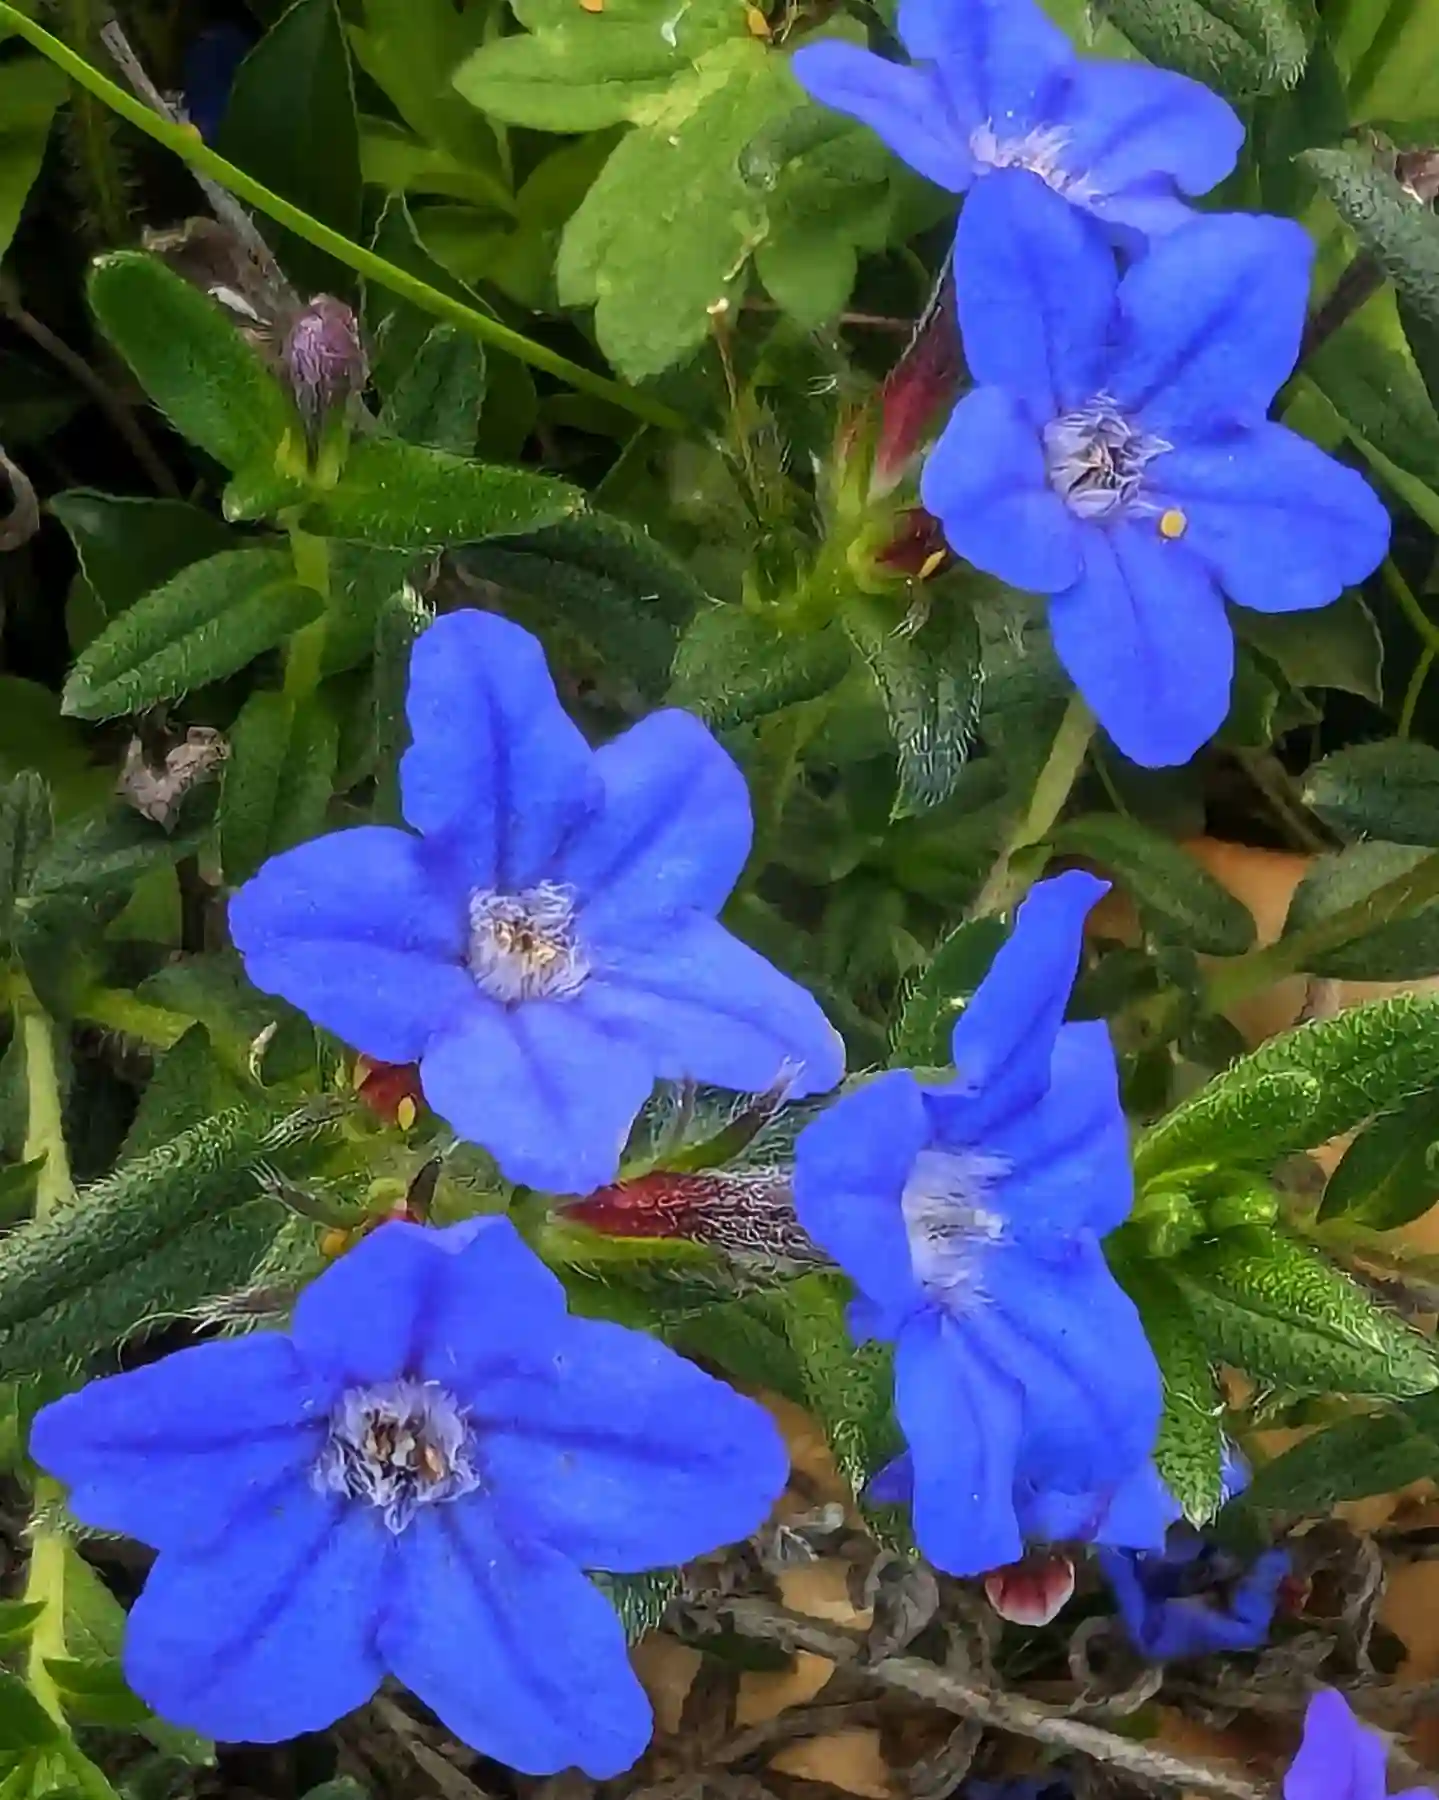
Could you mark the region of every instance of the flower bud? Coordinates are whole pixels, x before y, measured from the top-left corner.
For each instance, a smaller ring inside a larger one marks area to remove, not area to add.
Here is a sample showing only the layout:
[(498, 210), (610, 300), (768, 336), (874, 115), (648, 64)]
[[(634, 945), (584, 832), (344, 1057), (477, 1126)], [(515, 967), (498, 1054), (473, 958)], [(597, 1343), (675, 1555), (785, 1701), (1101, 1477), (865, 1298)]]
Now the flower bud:
[(739, 1172), (715, 1170), (701, 1172), (657, 1171), (607, 1187), (565, 1207), (565, 1218), (607, 1236), (681, 1239), (707, 1246), (741, 1263), (819, 1265), (825, 1260), (802, 1230), (795, 1215), (788, 1179), (781, 1171), (764, 1169)]
[(369, 372), (355, 314), (348, 305), (328, 295), (318, 295), (291, 320), (282, 348), (282, 364), (312, 443), (327, 418), (365, 388)]
[(875, 554), (875, 563), (886, 571), (920, 580), (928, 579), (953, 560), (945, 540), (940, 521), (922, 507), (913, 507), (901, 513), (896, 521), (898, 529), (892, 540)]
[(901, 359), (884, 382), (880, 396), (880, 422), (872, 472), (871, 496), (881, 496), (893, 490), (935, 434), (941, 418), (953, 405), (964, 373), (951, 276), (946, 272)]
[(416, 1065), (389, 1065), (361, 1056), (356, 1059), (353, 1078), (356, 1092), (367, 1107), (387, 1124), (396, 1125), (407, 1132), (414, 1124), (423, 1098)]

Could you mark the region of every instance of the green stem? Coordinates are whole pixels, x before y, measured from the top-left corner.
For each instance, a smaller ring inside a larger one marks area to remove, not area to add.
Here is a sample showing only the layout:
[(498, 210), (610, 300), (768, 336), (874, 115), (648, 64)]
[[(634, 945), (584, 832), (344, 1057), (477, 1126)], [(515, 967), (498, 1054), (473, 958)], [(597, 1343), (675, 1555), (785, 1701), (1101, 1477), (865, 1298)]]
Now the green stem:
[(0, 0), (0, 24), (4, 24), (127, 122), (173, 152), (190, 167), (205, 174), (279, 224), (365, 278), (374, 281), (427, 312), (452, 323), (523, 362), (663, 428), (688, 435), (691, 424), (681, 413), (654, 399), (583, 367), (435, 288), (331, 228), (279, 196), (205, 145), (191, 127), (171, 123), (108, 79), (84, 59), (5, 0)]
[(1410, 737), (1418, 705), (1426, 680), (1436, 658), (1436, 647), (1426, 644), (1416, 663), (1406, 690), (1397, 724), (1397, 734), (1402, 740)]
[(1210, 1011), (1222, 1012), (1239, 999), (1292, 975), (1313, 972), (1312, 966), (1321, 956), (1439, 899), (1439, 852), (1425, 857), (1408, 872), (1379, 887), (1359, 901), (1306, 928), (1280, 938), (1276, 943), (1233, 959), (1214, 970), (1206, 984), (1206, 999)]
[(298, 631), (290, 639), (286, 654), (284, 689), (286, 697), (293, 703), (307, 698), (319, 684), (328, 625), (331, 594), (330, 577), (330, 546), (327, 540), (304, 531), (292, 522), (286, 522), (297, 579), (300, 583), (321, 593), (327, 609), (320, 617)]
[(1094, 719), (1078, 694), (1071, 698), (1056, 733), (1050, 752), (1031, 793), (1029, 804), (1011, 832), (969, 913), (970, 919), (1005, 913), (1017, 903), (1034, 880), (1034, 869), (1023, 866), (1020, 853), (1042, 843), (1053, 828), (1086, 761), (1094, 730)]
[(95, 987), (86, 992), (76, 1006), (77, 1016), (106, 1028), (138, 1039), (156, 1049), (165, 1050), (174, 1046), (194, 1022), (187, 1017), (141, 1000), (128, 990), (102, 987)]
[(1381, 576), (1384, 584), (1417, 633), (1425, 647), (1439, 651), (1439, 626), (1430, 619), (1391, 557), (1386, 559), (1381, 566)]
[(63, 1130), (61, 1093), (54, 1038), (54, 1024), (31, 992), (17, 993), (15, 1002), (24, 1055), (27, 1102), (27, 1130), (22, 1154), (25, 1161), (45, 1158), (37, 1178), (35, 1213), (37, 1218), (70, 1201), (74, 1193)]

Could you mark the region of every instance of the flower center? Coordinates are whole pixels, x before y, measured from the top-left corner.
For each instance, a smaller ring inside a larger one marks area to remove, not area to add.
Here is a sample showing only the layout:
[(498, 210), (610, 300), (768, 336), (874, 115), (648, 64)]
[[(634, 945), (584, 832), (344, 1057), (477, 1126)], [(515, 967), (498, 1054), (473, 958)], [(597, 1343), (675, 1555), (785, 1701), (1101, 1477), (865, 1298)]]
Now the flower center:
[(900, 1201), (910, 1246), (911, 1263), (917, 1278), (936, 1301), (956, 1312), (983, 1295), (982, 1268), (985, 1249), (1003, 1239), (1003, 1218), (983, 1204), (996, 1183), (1009, 1171), (1004, 1159), (975, 1151), (922, 1151), (917, 1155)]
[(1080, 409), (1053, 420), (1044, 427), (1043, 435), (1049, 482), (1076, 515), (1083, 519), (1102, 520), (1131, 508), (1140, 498), (1146, 464), (1173, 447), (1163, 439), (1143, 432), (1129, 423), (1105, 397), (1100, 396)]
[(577, 938), (572, 890), (557, 884), (545, 882), (515, 895), (477, 889), (468, 903), (469, 933), (466, 963), (477, 985), (488, 996), (506, 1005), (536, 999), (565, 999), (580, 991), (590, 967)]
[(981, 173), (1000, 169), (1021, 168), (1035, 174), (1056, 192), (1079, 202), (1089, 196), (1090, 188), (1086, 178), (1072, 173), (1063, 167), (1061, 158), (1068, 142), (1067, 134), (1058, 126), (1039, 127), (1017, 137), (1000, 137), (991, 119), (975, 128), (969, 137), (969, 149)]
[(315, 1489), (367, 1502), (380, 1510), (387, 1528), (398, 1535), (422, 1505), (458, 1499), (481, 1484), (473, 1460), (473, 1434), (456, 1398), (436, 1383), (402, 1380), (346, 1390), (332, 1413), (328, 1438), (311, 1472)]

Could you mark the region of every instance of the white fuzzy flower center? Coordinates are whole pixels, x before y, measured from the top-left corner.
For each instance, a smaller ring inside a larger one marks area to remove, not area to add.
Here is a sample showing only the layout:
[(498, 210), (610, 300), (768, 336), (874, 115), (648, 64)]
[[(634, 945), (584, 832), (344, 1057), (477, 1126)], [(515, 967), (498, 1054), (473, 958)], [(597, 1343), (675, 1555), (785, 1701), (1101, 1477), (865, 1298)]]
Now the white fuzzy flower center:
[(466, 963), (479, 989), (505, 1006), (536, 999), (568, 999), (580, 990), (589, 972), (589, 964), (577, 937), (573, 891), (559, 884), (545, 882), (515, 895), (480, 889), (471, 894), (468, 906), (469, 932)]
[(1063, 157), (1069, 141), (1067, 132), (1057, 126), (1042, 126), (1016, 136), (1007, 134), (991, 119), (972, 130), (969, 140), (969, 148), (980, 173), (1001, 169), (1022, 168), (1034, 173), (1052, 189), (1075, 203), (1081, 203), (1092, 196), (1094, 189), (1086, 177), (1066, 169)]
[(311, 1472), (314, 1488), (368, 1503), (381, 1511), (386, 1527), (395, 1535), (404, 1530), (421, 1506), (456, 1499), (474, 1490), (481, 1482), (473, 1461), (473, 1436), (464, 1411), (453, 1395), (436, 1383), (401, 1380), (346, 1390), (331, 1415), (329, 1436)]
[(1133, 426), (1106, 396), (1100, 396), (1078, 409), (1048, 422), (1043, 432), (1048, 477), (1053, 488), (1079, 518), (1098, 521), (1132, 509), (1152, 510), (1152, 503), (1141, 496), (1147, 464), (1173, 447), (1167, 441)]
[(986, 1251), (1003, 1240), (1004, 1219), (984, 1203), (1009, 1169), (1004, 1159), (981, 1152), (924, 1150), (916, 1158), (900, 1201), (910, 1246), (911, 1263), (918, 1280), (940, 1304), (957, 1311), (984, 1297), (983, 1266)]

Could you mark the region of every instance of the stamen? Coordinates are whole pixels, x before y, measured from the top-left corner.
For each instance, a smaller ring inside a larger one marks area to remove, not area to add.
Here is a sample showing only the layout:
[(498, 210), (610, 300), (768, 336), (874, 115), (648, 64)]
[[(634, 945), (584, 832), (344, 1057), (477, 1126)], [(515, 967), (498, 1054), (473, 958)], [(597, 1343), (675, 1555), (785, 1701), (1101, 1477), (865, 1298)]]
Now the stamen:
[(1075, 200), (1083, 199), (1088, 191), (1086, 180), (1063, 167), (1062, 157), (1069, 141), (1068, 134), (1059, 126), (1040, 127), (1017, 137), (1002, 137), (990, 119), (974, 129), (969, 138), (969, 149), (981, 171), (1021, 167), (1035, 174), (1056, 192)]
[(311, 1472), (314, 1488), (377, 1506), (389, 1531), (396, 1534), (404, 1530), (421, 1506), (456, 1499), (480, 1486), (480, 1477), (473, 1462), (473, 1437), (464, 1412), (453, 1395), (435, 1383), (404, 1380), (346, 1390), (332, 1414), (328, 1439)]
[(567, 999), (579, 991), (589, 972), (589, 964), (577, 939), (573, 892), (562, 885), (547, 882), (513, 895), (478, 889), (470, 898), (467, 964), (479, 988), (506, 1006), (533, 999)]
[(1079, 518), (1101, 520), (1145, 503), (1141, 497), (1146, 464), (1173, 447), (1165, 440), (1134, 428), (1102, 394), (1081, 409), (1060, 416), (1045, 426), (1043, 434), (1050, 484)]
[(957, 1310), (983, 1297), (982, 1267), (985, 1249), (1002, 1240), (1004, 1219), (983, 1203), (1009, 1169), (1006, 1160), (982, 1152), (924, 1150), (916, 1158), (900, 1202), (910, 1244), (911, 1263), (917, 1278), (940, 1303)]

